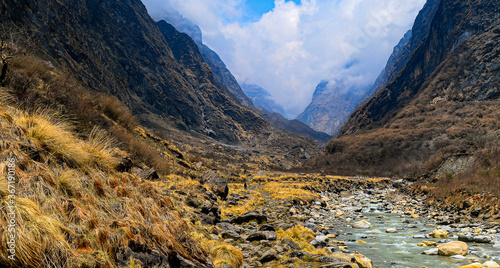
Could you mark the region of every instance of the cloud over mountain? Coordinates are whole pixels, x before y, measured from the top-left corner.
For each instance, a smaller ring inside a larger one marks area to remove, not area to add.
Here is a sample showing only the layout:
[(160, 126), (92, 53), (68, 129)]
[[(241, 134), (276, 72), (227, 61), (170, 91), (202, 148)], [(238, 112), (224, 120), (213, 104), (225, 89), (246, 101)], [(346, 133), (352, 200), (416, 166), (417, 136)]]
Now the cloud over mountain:
[(351, 83), (350, 88), (363, 89), (371, 86), (385, 64), (393, 48), (404, 34), (411, 26), (418, 12), (426, 0), (339, 0), (335, 1), (317, 0), (302, 0), (299, 5), (292, 1), (276, 0), (274, 9), (257, 18), (250, 16), (250, 7), (242, 0), (143, 0), (153, 18), (160, 19), (168, 12), (175, 10), (199, 26), (202, 30), (204, 43), (217, 52), (240, 83), (256, 83), (267, 89), (273, 96), (276, 102), (284, 106), (292, 117), (298, 115), (310, 102), (316, 85), (323, 80)]

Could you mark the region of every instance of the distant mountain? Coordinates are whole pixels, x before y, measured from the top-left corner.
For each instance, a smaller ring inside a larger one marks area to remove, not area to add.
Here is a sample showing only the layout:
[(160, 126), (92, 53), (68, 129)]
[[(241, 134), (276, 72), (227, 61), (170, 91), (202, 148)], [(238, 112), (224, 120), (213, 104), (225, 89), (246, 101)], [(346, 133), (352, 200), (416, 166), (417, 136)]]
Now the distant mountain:
[(255, 106), (260, 106), (266, 110), (273, 113), (279, 113), (284, 117), (288, 117), (286, 110), (282, 106), (278, 104), (273, 100), (271, 95), (268, 91), (261, 87), (257, 85), (251, 84), (242, 84), (243, 91), (252, 101)]
[(341, 83), (332, 85), (327, 81), (322, 81), (316, 88), (312, 101), (306, 109), (296, 118), (300, 121), (306, 124), (315, 130), (335, 136), (338, 132), (343, 123), (347, 120), (351, 112), (354, 111), (360, 100), (362, 95), (361, 91), (355, 90), (346, 86)]
[(331, 139), (332, 139), (332, 136), (322, 132), (316, 131), (307, 125), (302, 122), (298, 120), (289, 120), (283, 117), (280, 113), (272, 112), (266, 110), (260, 106), (256, 108), (261, 116), (268, 120), (276, 126), (281, 129), (285, 130), (305, 136), (311, 137), (312, 138), (323, 143), (325, 143)]
[[(417, 175), (435, 170), (450, 157), (457, 155), (476, 155), (478, 161), (485, 155), (498, 158), (499, 139), (500, 75), (500, 27), (498, 0), (474, 1), (444, 0), (429, 0), (418, 16), (412, 29), (412, 36), (396, 61), (390, 60), (386, 69), (390, 71), (385, 85), (355, 110), (340, 130), (338, 138), (329, 142), (326, 154), (316, 160), (315, 166), (343, 173), (366, 171), (382, 175)], [(476, 166), (484, 166), (485, 162), (477, 162)]]

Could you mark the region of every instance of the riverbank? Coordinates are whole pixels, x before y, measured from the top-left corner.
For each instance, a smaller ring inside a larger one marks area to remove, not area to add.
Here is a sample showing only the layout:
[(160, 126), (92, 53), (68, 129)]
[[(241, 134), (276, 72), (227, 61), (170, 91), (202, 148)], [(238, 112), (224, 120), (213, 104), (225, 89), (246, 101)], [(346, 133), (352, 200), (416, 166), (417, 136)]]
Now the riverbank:
[[(387, 179), (354, 179), (339, 177), (312, 177), (308, 178), (260, 176), (248, 184), (248, 190), (243, 189), (243, 183), (229, 183), (229, 198), (217, 206), (205, 207), (204, 211), (209, 211), (204, 221), (211, 238), (231, 245), (242, 252), (242, 267), (426, 267), (459, 267), (473, 263), (497, 262), (500, 257), (500, 223), (494, 216), (487, 221), (464, 217), (458, 222), (446, 221), (455, 218), (455, 212), (440, 211), (437, 207), (404, 193), (399, 189), (407, 189), (408, 185), (401, 181), (391, 181)], [(468, 247), (467, 254), (461, 257), (439, 256), (437, 251), (438, 246), (453, 241), (464, 240)], [(211, 211), (220, 211), (220, 218), (215, 217), (210, 220), (206, 220)], [(448, 233), (442, 237), (431, 234), (437, 229)], [(427, 250), (435, 252), (437, 256), (420, 254)]]

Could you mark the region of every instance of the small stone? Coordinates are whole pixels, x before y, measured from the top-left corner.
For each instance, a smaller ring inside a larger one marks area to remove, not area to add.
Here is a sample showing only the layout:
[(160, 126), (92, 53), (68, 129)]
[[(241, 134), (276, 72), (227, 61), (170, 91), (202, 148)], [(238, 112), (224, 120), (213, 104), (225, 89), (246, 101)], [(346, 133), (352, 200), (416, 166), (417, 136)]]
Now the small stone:
[(276, 231), (274, 227), (268, 224), (266, 224), (262, 225), (259, 229), (259, 231), (271, 231), (275, 232)]
[(416, 246), (424, 246), (429, 247), (434, 246), (438, 246), (438, 243), (431, 241), (423, 241)]
[(436, 255), (440, 254), (438, 252), (438, 248), (434, 248), (426, 250), (421, 254), (428, 255)]
[(368, 222), (364, 220), (360, 221), (353, 223), (352, 228), (361, 229), (369, 229), (371, 226), (372, 225)]
[(438, 228), (434, 230), (432, 234), (434, 238), (448, 238), (449, 236), (449, 235), (448, 231), (441, 229)]
[(460, 255), (454, 255), (449, 257), (457, 260), (463, 260), (467, 257)]
[(305, 224), (304, 227), (309, 229), (313, 231), (314, 232), (318, 231), (317, 230), (317, 226), (314, 224), (309, 222)]
[(397, 230), (394, 228), (388, 228), (387, 230), (386, 228), (386, 233), (397, 233)]
[(279, 259), (279, 258), (276, 251), (272, 249), (263, 253), (261, 258), (260, 261), (262, 263), (266, 263), (274, 260)]
[(285, 245), (285, 244), (289, 246), (290, 248), (295, 250), (299, 250), (301, 249), (299, 245), (292, 240), (290, 239), (283, 239), (281, 243)]

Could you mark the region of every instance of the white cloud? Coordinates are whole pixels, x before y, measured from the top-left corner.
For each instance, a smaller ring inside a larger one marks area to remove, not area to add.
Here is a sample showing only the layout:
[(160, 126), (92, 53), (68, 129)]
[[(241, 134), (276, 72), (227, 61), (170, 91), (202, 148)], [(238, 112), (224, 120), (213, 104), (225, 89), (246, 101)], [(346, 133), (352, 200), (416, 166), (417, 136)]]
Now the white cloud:
[(237, 19), (245, 14), (245, 0), (143, 0), (153, 18), (160, 19), (169, 10), (174, 9), (201, 27), (204, 43), (218, 53), (239, 82), (258, 84), (269, 91), (278, 103), (284, 106), (289, 114), (294, 116), (301, 112), (309, 103), (316, 85), (322, 80), (327, 79), (349, 83), (358, 88), (370, 86), (385, 64), (393, 48), (404, 34), (411, 26), (418, 12), (426, 0), (304, 0), (298, 5), (291, 1), (275, 0), (275, 8), (261, 17), (259, 21), (240, 23)]

